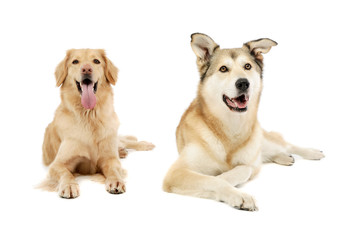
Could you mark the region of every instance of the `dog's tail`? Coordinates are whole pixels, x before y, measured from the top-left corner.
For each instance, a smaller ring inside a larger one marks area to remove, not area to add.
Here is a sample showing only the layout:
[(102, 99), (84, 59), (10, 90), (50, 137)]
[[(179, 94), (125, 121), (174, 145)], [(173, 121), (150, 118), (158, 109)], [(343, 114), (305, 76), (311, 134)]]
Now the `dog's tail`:
[(58, 181), (56, 181), (47, 177), (45, 180), (44, 180), (39, 184), (34, 187), (37, 189), (39, 189), (47, 191), (54, 192), (58, 190)]

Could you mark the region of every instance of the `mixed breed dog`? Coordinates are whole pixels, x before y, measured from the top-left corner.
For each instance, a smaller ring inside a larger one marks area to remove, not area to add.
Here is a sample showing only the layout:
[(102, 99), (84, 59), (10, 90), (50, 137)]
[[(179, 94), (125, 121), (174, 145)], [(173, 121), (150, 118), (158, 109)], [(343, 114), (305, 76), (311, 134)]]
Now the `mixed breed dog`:
[[(179, 157), (171, 167), (165, 177), (163, 184), (163, 191), (211, 199), (224, 202), (235, 208), (251, 211), (258, 210), (253, 197), (241, 192), (235, 187), (252, 179), (259, 171), (263, 163), (272, 162), (283, 165), (292, 165), (294, 161), (293, 154), (309, 159), (317, 160), (325, 157), (320, 150), (299, 147), (286, 142), (280, 134), (263, 130), (257, 120), (257, 115), (262, 86), (263, 56), (278, 43), (268, 38), (247, 42), (240, 48), (222, 49), (208, 35), (196, 33), (191, 35), (191, 46), (197, 58), (197, 64), (200, 75), (197, 95), (183, 115), (176, 131), (176, 138)], [(43, 163), (49, 167), (48, 175), (41, 188), (57, 191), (62, 198), (75, 198), (79, 196), (79, 186), (75, 179), (77, 175), (82, 174), (97, 176), (103, 180), (107, 191), (114, 195), (126, 192), (124, 180), (126, 173), (118, 159), (126, 157), (128, 148), (143, 151), (150, 150), (156, 147), (151, 143), (137, 140), (134, 136), (118, 136), (119, 121), (113, 106), (113, 96), (112, 85), (116, 84), (118, 70), (106, 56), (104, 50), (86, 49), (73, 49), (67, 51), (65, 58), (60, 62), (55, 71), (56, 83), (61, 92), (61, 102), (55, 113), (54, 119), (46, 129), (43, 145)]]

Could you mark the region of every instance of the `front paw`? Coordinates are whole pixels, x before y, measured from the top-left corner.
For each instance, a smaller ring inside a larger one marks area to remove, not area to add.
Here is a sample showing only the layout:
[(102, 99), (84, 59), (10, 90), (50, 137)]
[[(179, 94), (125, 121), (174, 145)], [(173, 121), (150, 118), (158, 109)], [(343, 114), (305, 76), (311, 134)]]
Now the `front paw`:
[(58, 193), (60, 197), (68, 199), (77, 198), (79, 195), (79, 185), (76, 183), (64, 183), (66, 184), (61, 184), (59, 188)]
[(237, 209), (247, 211), (258, 211), (258, 208), (255, 201), (253, 197), (247, 194), (243, 193), (237, 193), (226, 197), (228, 198), (227, 199), (223, 201), (227, 203), (231, 206)]
[(258, 208), (254, 199), (252, 196), (246, 194), (242, 194), (243, 202), (240, 206), (239, 210), (250, 211), (258, 211)]
[(116, 179), (107, 179), (105, 183), (106, 191), (107, 191), (112, 194), (121, 194), (125, 192), (126, 191), (125, 184), (123, 181), (124, 180)]

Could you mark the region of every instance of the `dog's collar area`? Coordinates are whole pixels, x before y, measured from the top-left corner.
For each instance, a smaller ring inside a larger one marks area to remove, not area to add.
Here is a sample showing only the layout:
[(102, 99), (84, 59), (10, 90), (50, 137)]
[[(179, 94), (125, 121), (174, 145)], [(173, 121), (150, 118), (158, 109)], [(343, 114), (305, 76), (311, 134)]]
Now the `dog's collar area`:
[(224, 94), (223, 96), (223, 100), (226, 105), (231, 111), (240, 112), (246, 112), (247, 110), (247, 103), (249, 99), (247, 95), (246, 94), (242, 94), (239, 96), (235, 98), (230, 98)]

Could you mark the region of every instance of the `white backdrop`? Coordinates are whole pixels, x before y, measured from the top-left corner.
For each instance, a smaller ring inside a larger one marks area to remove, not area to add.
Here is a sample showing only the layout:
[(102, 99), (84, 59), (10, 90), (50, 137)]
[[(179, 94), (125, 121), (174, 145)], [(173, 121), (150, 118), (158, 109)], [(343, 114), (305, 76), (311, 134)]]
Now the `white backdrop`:
[[(111, 239), (330, 239), (359, 239), (359, 165), (359, 88), (359, 13), (356, 1), (248, 1), (72, 1), (0, 1), (0, 68), (0, 138), (1, 142), (0, 205), (0, 239)], [(299, 145), (319, 148), (325, 152), (326, 158), (320, 161), (297, 160), (294, 166), (265, 165), (258, 177), (242, 189), (257, 198), (259, 212), (238, 211), (218, 202), (165, 193), (161, 191), (162, 180), (168, 168), (177, 157), (175, 130), (182, 114), (195, 95), (199, 78), (195, 63), (195, 56), (190, 47), (190, 35), (193, 31), (209, 34), (222, 47), (241, 47), (243, 42), (267, 36), (280, 44), (265, 55), (264, 89), (259, 116), (264, 129), (280, 131), (288, 140)], [(158, 147), (150, 152), (132, 152), (122, 162), (128, 173), (126, 195), (109, 195), (103, 185), (80, 178), (80, 197), (74, 200), (62, 200), (56, 194), (33, 189), (45, 177), (48, 170), (41, 163), (41, 148), (44, 131), (60, 101), (59, 90), (55, 86), (54, 70), (69, 48), (105, 48), (110, 58), (120, 70), (118, 83), (114, 88), (116, 109), (122, 125), (118, 131), (122, 134), (133, 134), (140, 139), (153, 142)]]

